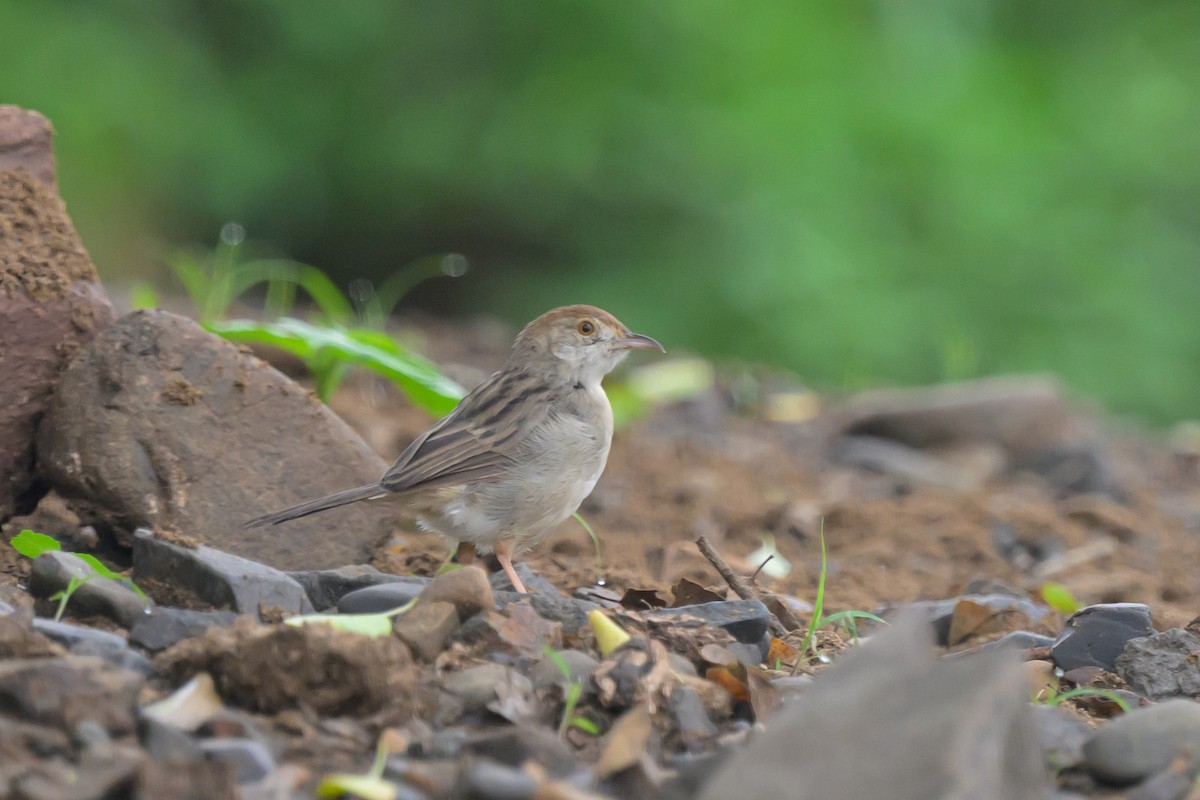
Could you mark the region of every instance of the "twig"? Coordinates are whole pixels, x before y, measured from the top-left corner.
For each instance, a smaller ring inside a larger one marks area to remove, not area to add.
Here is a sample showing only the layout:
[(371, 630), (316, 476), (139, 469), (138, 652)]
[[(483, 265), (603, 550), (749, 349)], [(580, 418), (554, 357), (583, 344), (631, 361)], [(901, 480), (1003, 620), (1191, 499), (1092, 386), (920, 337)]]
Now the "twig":
[[(735, 593), (744, 600), (761, 602), (761, 598), (756, 590), (735, 573), (713, 548), (705, 536), (701, 536), (696, 539), (696, 544), (701, 554), (707, 559)], [(782, 622), (772, 612), (771, 619), (771, 629), (779, 636), (785, 636), (788, 631)]]
[(766, 565), (776, 556), (773, 554), (769, 554), (749, 578), (749, 582), (753, 583)]

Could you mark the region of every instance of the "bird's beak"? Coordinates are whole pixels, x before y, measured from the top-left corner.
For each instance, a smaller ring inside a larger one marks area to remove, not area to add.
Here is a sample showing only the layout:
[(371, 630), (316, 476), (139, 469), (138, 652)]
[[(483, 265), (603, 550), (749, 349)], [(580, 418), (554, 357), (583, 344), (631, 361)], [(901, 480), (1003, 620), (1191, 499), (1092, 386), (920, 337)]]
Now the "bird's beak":
[(665, 353), (665, 349), (659, 342), (652, 338), (641, 334), (632, 333), (625, 337), (616, 339), (612, 341), (612, 345), (615, 349), (628, 350), (644, 349), (645, 350), (656, 350)]

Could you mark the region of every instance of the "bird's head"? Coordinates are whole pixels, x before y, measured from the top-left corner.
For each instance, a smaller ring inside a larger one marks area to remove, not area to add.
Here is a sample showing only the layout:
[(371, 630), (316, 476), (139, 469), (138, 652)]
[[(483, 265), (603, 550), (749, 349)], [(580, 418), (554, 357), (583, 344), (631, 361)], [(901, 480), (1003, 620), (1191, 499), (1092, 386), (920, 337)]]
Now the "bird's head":
[(513, 357), (545, 368), (547, 372), (572, 382), (597, 383), (623, 360), (631, 350), (642, 349), (665, 351), (660, 343), (645, 335), (633, 333), (610, 313), (596, 307), (584, 305), (572, 305), (551, 310), (529, 323), (517, 337)]

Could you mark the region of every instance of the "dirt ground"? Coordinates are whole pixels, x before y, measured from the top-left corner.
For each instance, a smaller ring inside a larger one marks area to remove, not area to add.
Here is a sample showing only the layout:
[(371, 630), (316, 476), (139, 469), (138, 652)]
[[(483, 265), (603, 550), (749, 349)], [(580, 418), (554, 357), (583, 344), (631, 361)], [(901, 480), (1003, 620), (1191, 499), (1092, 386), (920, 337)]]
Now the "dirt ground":
[[(693, 540), (703, 534), (745, 575), (758, 566), (746, 560), (770, 534), (793, 569), (785, 578), (758, 577), (759, 585), (812, 602), (818, 585), (822, 518), (828, 554), (826, 610), (875, 609), (900, 601), (947, 598), (998, 584), (1034, 594), (1047, 579), (1064, 584), (1083, 603), (1129, 601), (1149, 604), (1159, 628), (1187, 623), (1200, 608), (1200, 476), (1194, 455), (1168, 446), (1166, 437), (1105, 420), (1093, 410), (1079, 411), (1076, 425), (1087, 429), (1092, 448), (1103, 455), (1108, 493), (1071, 493), (1061, 490), (1070, 477), (1014, 468), (1002, 470), (979, 489), (963, 491), (932, 487), (833, 461), (834, 414), (823, 412), (800, 424), (764, 419), (765, 404), (735, 410), (728, 385), (739, 373), (719, 370), (715, 389), (701, 396), (657, 409), (652, 415), (617, 431), (606, 473), (581, 511), (603, 541), (603, 567), (598, 572), (589, 537), (571, 520), (524, 559), (567, 591), (603, 580), (610, 589), (666, 588), (682, 576), (723, 587), (719, 576), (698, 553)], [(381, 380), (359, 374), (340, 390), (331, 405), (386, 458), (395, 457), (430, 421)], [(423, 319), (419, 321), (421, 347), (468, 386), (502, 363), (513, 332), (491, 322), (459, 326)], [(396, 537), (375, 559), (391, 571), (429, 572), (445, 557), (446, 547), (431, 536), (407, 534)], [(763, 384), (798, 385), (796, 379), (773, 377)]]

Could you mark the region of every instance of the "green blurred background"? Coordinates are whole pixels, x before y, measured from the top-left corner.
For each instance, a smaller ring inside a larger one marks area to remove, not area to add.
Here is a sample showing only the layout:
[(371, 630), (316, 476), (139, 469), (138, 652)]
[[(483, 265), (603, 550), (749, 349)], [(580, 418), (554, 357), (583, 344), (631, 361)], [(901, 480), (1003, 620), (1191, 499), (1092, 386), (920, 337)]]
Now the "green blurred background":
[(236, 0), (8, 0), (0, 6), (0, 100), (39, 109), (56, 125), (61, 191), (104, 279), (113, 283), (144, 277), (169, 287), (164, 257), (179, 244), (214, 245), (221, 224), (236, 220), (253, 239), (326, 270), (343, 286), (358, 276), (377, 280), (432, 253), (462, 252), (472, 265), (465, 278), (429, 281), (406, 301), (443, 313), (495, 313), (518, 323), (560, 302), (598, 303), (674, 348), (780, 364), (827, 388), (923, 382), (1017, 370), (1050, 370), (1112, 409), (1159, 423), (1200, 414), (1200, 2), (980, 1), (726, 2), (695, 0), (560, 2)]

